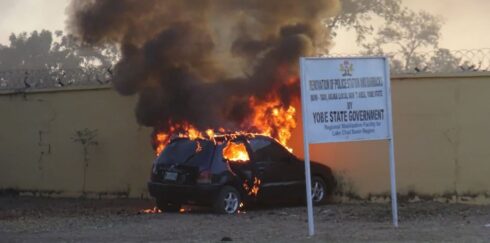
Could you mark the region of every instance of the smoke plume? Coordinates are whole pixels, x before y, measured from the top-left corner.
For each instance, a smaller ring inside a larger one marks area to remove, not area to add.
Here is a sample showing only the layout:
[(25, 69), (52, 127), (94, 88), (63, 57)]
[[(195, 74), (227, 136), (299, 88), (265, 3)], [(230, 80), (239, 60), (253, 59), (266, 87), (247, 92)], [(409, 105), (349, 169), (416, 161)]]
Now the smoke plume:
[(239, 128), (250, 115), (251, 106), (250, 97), (258, 102), (267, 100), (274, 96), (279, 98), (282, 106), (287, 107), (293, 97), (299, 97), (298, 70), (298, 60), (300, 56), (314, 54), (315, 47), (328, 44), (322, 20), (335, 14), (338, 8), (338, 0), (166, 0), (73, 0), (69, 8), (69, 29), (85, 43), (91, 45), (114, 43), (120, 47), (122, 57), (115, 67), (112, 81), (116, 90), (123, 95), (139, 95), (136, 110), (137, 121), (142, 125), (154, 127), (160, 130), (167, 130), (171, 124), (188, 123), (200, 129), (224, 127), (228, 129)]

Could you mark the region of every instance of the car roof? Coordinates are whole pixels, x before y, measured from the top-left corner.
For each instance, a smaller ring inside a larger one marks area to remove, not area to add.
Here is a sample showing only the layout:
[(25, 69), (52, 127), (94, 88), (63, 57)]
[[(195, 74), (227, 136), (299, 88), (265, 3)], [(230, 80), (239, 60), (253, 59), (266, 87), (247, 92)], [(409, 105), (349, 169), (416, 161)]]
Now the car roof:
[(276, 140), (275, 139), (269, 136), (261, 134), (255, 133), (250, 133), (239, 132), (235, 133), (229, 133), (215, 134), (212, 138), (206, 137), (208, 138), (202, 137), (192, 139), (188, 137), (181, 137), (177, 136), (173, 138), (171, 138), (170, 143), (181, 140), (192, 140), (209, 141), (216, 142), (220, 143), (228, 141), (241, 141), (239, 140), (246, 141), (244, 140), (249, 141), (256, 138), (260, 138), (272, 141)]

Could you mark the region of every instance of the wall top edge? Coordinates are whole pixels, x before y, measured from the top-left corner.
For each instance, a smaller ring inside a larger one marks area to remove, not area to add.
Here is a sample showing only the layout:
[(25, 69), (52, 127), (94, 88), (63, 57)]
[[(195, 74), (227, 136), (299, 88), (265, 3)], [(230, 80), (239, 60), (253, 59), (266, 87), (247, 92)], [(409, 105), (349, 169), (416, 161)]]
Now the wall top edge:
[(460, 78), (481, 77), (490, 77), (490, 72), (448, 72), (446, 73), (422, 73), (400, 74), (391, 74), (391, 79), (413, 79), (432, 78)]
[[(47, 93), (65, 92), (78, 91), (86, 91), (113, 89), (113, 86), (109, 84), (105, 85), (97, 85), (81, 86), (65, 87), (55, 88), (33, 89), (22, 89), (4, 90), (0, 90), (0, 95), (24, 94)], [(392, 74), (390, 78), (396, 80), (411, 79), (416, 79), (439, 78), (461, 78), (484, 77), (490, 77), (490, 72), (460, 72), (458, 73), (424, 73), (402, 74)]]
[(66, 87), (54, 88), (32, 89), (20, 89), (4, 90), (0, 90), (0, 95), (24, 94), (46, 93), (68, 92), (77, 91), (87, 91), (100, 90), (113, 89), (112, 85), (89, 85), (87, 86), (80, 86)]

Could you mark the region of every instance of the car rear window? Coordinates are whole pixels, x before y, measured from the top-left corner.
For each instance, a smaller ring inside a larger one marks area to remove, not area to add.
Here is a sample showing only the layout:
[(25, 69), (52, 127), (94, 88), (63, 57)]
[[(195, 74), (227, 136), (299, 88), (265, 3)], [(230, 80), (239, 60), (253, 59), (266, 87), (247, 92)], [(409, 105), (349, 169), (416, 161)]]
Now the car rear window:
[(196, 139), (198, 140), (181, 139), (177, 139), (168, 144), (162, 152), (159, 157), (157, 162), (160, 164), (171, 165), (171, 164), (193, 166), (197, 166), (203, 169), (210, 165), (209, 164), (213, 153), (214, 145), (211, 141)]

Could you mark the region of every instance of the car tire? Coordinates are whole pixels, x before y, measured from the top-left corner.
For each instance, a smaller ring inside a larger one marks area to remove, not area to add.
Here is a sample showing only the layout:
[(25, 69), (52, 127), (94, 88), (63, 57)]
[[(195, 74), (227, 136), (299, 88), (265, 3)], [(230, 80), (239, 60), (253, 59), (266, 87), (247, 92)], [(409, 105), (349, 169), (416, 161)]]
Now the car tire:
[(180, 208), (181, 208), (181, 204), (177, 203), (173, 203), (162, 200), (157, 198), (156, 200), (156, 204), (159, 209), (163, 212), (179, 212)]
[(312, 176), (311, 181), (312, 200), (315, 205), (317, 205), (324, 204), (327, 200), (328, 190), (325, 182), (321, 177), (317, 176)]
[(234, 187), (230, 186), (224, 186), (221, 190), (216, 199), (213, 206), (215, 212), (221, 214), (235, 214), (239, 210), (241, 201), (241, 196), (240, 194)]

